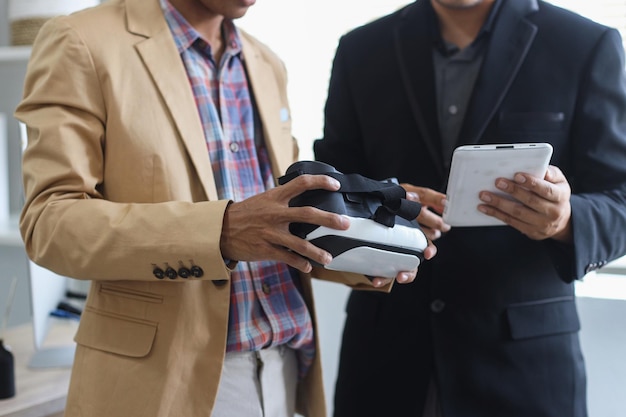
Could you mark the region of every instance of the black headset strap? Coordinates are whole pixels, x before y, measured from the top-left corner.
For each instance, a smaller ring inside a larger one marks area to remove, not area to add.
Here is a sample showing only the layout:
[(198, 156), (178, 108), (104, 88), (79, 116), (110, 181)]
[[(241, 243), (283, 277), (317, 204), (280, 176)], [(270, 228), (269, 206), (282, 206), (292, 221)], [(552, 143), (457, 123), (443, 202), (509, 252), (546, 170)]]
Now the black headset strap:
[[(324, 174), (336, 179), (340, 182), (341, 186), (338, 192), (345, 193), (360, 193), (374, 196), (380, 199), (382, 204), (376, 211), (372, 217), (372, 219), (379, 223), (389, 227), (393, 227), (395, 223), (395, 216), (399, 216), (410, 221), (414, 220), (419, 214), (421, 210), (421, 204), (406, 199), (406, 192), (401, 186), (390, 181), (378, 181), (370, 179), (359, 174), (345, 174), (334, 172), (330, 172)], [(279, 184), (284, 184), (298, 176), (307, 173), (300, 170), (296, 170), (286, 175), (279, 178)]]

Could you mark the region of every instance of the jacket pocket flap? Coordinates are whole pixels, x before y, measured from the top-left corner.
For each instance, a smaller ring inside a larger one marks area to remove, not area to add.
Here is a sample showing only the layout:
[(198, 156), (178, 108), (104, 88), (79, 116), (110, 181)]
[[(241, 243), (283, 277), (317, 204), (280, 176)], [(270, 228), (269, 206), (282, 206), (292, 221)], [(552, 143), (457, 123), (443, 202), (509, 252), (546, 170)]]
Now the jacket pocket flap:
[(506, 130), (523, 131), (557, 131), (562, 129), (565, 121), (565, 116), (563, 112), (516, 112), (514, 113), (501, 113), (499, 117), (499, 128)]
[(95, 349), (131, 357), (143, 357), (149, 354), (152, 348), (157, 329), (157, 323), (114, 315), (89, 309), (85, 309), (81, 315), (79, 328), (75, 337), (76, 343)]
[(580, 324), (574, 299), (568, 298), (549, 299), (536, 302), (512, 305), (508, 307), (506, 312), (509, 324), (512, 339), (516, 340), (558, 334), (575, 332), (580, 330)]

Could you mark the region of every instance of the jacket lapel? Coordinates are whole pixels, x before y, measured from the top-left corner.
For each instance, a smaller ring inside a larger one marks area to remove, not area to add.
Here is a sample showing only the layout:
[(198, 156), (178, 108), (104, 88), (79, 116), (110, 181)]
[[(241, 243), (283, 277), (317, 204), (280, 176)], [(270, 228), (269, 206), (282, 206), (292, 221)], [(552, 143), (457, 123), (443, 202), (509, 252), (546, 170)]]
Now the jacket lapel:
[(250, 85), (263, 128), (264, 140), (272, 162), (272, 171), (277, 175), (284, 173), (293, 161), (294, 156), (291, 147), (279, 146), (282, 131), (281, 114), (287, 116), (289, 111), (281, 102), (280, 89), (275, 76), (275, 72), (271, 66), (263, 57), (258, 47), (248, 39), (248, 35), (240, 29), (244, 60)]
[(476, 83), (459, 139), (460, 142), (469, 144), (478, 142), (501, 104), (521, 66), (533, 41), (537, 31), (537, 27), (525, 19), (526, 15), (539, 9), (536, 0), (519, 0), (509, 1), (501, 0), (503, 2), (490, 37), (489, 44), (479, 77)]
[(394, 38), (394, 45), (396, 57), (412, 112), (427, 150), (432, 160), (437, 162), (436, 166), (439, 174), (444, 175), (444, 169), (438, 124), (436, 101), (435, 82), (432, 57), (433, 44), (430, 10), (424, 5), (428, 0), (420, 0), (400, 11), (400, 20), (395, 29)]
[(136, 44), (136, 48), (161, 95), (166, 104), (175, 125), (184, 144), (209, 200), (217, 200), (218, 196), (204, 137), (204, 133), (184, 66), (163, 16), (158, 1), (132, 0), (127, 0), (128, 18), (129, 31), (147, 38)]

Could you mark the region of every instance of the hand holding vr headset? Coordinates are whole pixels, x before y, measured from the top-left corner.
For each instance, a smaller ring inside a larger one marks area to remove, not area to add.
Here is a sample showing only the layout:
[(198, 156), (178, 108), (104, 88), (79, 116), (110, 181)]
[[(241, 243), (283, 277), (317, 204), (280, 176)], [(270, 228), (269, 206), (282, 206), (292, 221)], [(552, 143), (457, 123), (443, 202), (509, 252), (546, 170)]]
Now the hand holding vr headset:
[(344, 175), (325, 163), (308, 161), (294, 163), (279, 180), (281, 186), (239, 202), (231, 203), (224, 216), (221, 244), (222, 255), (228, 259), (247, 261), (270, 259), (283, 262), (303, 272), (311, 272), (314, 265), (330, 270), (358, 273), (368, 276), (376, 287), (386, 285), (394, 278), (400, 283), (413, 282), (421, 261), (432, 258), (436, 253), (436, 249), (423, 233), (415, 219), (420, 213), (421, 206), (417, 203), (407, 200), (404, 188), (391, 181), (374, 181), (358, 175)]
[(343, 174), (328, 164), (311, 161), (300, 161), (289, 167), (285, 175), (279, 179), (279, 184), (287, 184), (304, 175), (325, 175), (336, 179), (341, 185), (339, 189), (331, 191), (322, 189), (306, 191), (290, 200), (289, 207), (308, 207), (342, 215), (350, 219), (349, 229), (335, 229), (315, 224), (310, 221), (291, 223), (289, 229), (291, 233), (323, 249), (332, 255), (332, 262), (320, 266), (328, 270), (364, 274), (377, 286), (382, 286), (395, 278), (402, 283), (413, 281), (419, 265), (423, 260), (434, 256), (435, 248), (428, 240), (415, 219), (420, 215), (422, 206), (418, 203), (407, 199), (406, 192), (394, 179), (376, 181), (357, 174)]

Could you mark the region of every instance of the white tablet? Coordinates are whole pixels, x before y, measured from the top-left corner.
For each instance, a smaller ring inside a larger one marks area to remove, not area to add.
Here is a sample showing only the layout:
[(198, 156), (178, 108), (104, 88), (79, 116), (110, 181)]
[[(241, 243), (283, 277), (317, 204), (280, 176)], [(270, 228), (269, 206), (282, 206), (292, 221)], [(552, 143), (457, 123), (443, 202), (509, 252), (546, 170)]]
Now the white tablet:
[(446, 194), (447, 203), (444, 208), (443, 220), (451, 226), (492, 226), (505, 225), (500, 220), (482, 213), (477, 208), (481, 202), (478, 195), (482, 191), (488, 191), (508, 197), (508, 195), (498, 190), (495, 186), (495, 180), (500, 177), (512, 179), (515, 173), (522, 172), (543, 178), (547, 170), (553, 149), (549, 143), (520, 143), (518, 144), (486, 144), (461, 146), (454, 150)]

